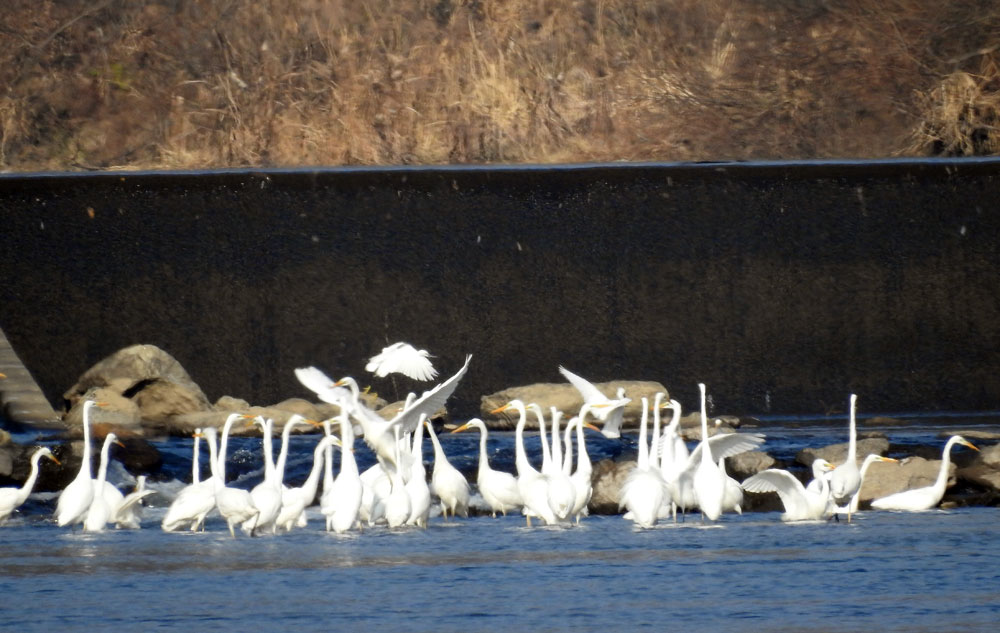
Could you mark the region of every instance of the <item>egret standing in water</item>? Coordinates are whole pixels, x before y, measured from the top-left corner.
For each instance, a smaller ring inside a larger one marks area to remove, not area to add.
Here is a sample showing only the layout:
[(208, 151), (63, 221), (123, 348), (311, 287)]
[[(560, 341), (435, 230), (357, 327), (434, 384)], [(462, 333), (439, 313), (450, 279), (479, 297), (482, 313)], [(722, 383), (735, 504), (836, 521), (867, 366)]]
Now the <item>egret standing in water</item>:
[(0, 489), (0, 526), (4, 523), (11, 514), (27, 500), (36, 482), (39, 472), (39, 462), (41, 458), (45, 457), (59, 465), (59, 460), (54, 457), (48, 447), (41, 447), (34, 452), (30, 459), (30, 472), (28, 477), (20, 488), (5, 487)]
[(940, 469), (935, 483), (930, 486), (900, 492), (872, 501), (872, 508), (883, 510), (918, 511), (924, 511), (937, 507), (946, 491), (950, 464), (950, 451), (956, 443), (978, 451), (979, 449), (960, 435), (951, 436), (944, 447)]

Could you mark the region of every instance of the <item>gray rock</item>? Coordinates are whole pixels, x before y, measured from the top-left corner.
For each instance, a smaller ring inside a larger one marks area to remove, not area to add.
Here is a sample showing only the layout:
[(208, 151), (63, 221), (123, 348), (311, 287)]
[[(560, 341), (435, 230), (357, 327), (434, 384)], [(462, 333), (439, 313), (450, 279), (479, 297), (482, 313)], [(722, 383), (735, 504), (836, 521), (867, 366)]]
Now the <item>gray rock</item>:
[(776, 462), (774, 458), (762, 451), (748, 451), (743, 453), (727, 458), (725, 462), (727, 473), (738, 481), (742, 481), (749, 477), (774, 466)]
[[(92, 408), (90, 418), (91, 426), (97, 428), (104, 426), (114, 427), (117, 431), (123, 429), (141, 433), (142, 427), (139, 407), (134, 401), (121, 395), (117, 390), (98, 387), (91, 387), (83, 395), (64, 416), (64, 422), (69, 431), (67, 435), (71, 437), (82, 437), (82, 409), (86, 400), (95, 400), (106, 405)], [(100, 435), (106, 434), (106, 429)]]
[[(842, 463), (846, 460), (849, 446), (848, 442), (817, 448), (806, 448), (799, 451), (796, 455), (796, 462), (805, 466), (811, 466), (815, 459), (824, 459), (835, 465)], [(884, 455), (889, 449), (889, 441), (883, 437), (867, 437), (869, 438), (858, 439), (856, 451), (858, 465), (860, 466), (866, 456), (870, 454)]]
[(620, 514), (619, 503), (622, 486), (629, 473), (637, 465), (635, 460), (614, 461), (610, 459), (603, 459), (593, 465), (592, 480), (593, 494), (587, 510), (592, 514)]
[[(935, 482), (941, 467), (941, 460), (930, 460), (916, 456), (901, 459), (900, 463), (876, 462), (869, 467), (860, 491), (859, 502), (862, 508), (873, 500), (906, 490), (930, 486)], [(955, 483), (956, 466), (952, 464), (949, 470), (948, 487)]]
[[(956, 475), (960, 479), (993, 491), (1000, 491), (1000, 444), (982, 448), (980, 453), (974, 458), (968, 466), (958, 468)], [(962, 435), (968, 439), (964, 431)]]
[[(512, 387), (482, 397), (480, 411), (482, 418), (495, 428), (513, 428), (517, 422), (517, 413), (512, 411), (503, 413), (499, 417), (490, 412), (515, 399), (519, 399), (526, 403), (538, 403), (548, 415), (550, 406), (554, 406), (568, 415), (575, 415), (583, 405), (583, 400), (578, 390), (569, 383), (537, 383), (530, 385)], [(600, 391), (610, 398), (614, 398), (619, 388), (625, 388), (625, 396), (633, 400), (626, 406), (623, 427), (636, 427), (641, 417), (641, 398), (645, 396), (651, 403), (657, 392), (667, 393), (667, 389), (660, 383), (653, 381), (612, 381), (594, 384)], [(537, 428), (537, 424), (533, 416), (529, 414), (525, 428)]]
[(152, 345), (135, 345), (120, 350), (97, 363), (81, 376), (77, 383), (64, 394), (64, 399), (74, 407), (93, 388), (103, 388), (133, 402), (138, 407), (140, 419), (161, 422), (175, 415), (212, 410), (212, 406), (200, 388), (190, 377), (177, 360), (164, 351)]

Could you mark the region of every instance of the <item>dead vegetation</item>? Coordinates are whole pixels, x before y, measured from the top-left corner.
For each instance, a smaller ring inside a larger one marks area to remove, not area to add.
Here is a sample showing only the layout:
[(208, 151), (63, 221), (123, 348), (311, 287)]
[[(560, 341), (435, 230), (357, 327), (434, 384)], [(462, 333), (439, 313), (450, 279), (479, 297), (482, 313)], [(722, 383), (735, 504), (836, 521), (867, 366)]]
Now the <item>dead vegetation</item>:
[(661, 0), (647, 3), (628, 0), (209, 0), (11, 0), (0, 41), (0, 169), (187, 168), (230, 166), (824, 158), (905, 155), (976, 155), (997, 153), (999, 7), (985, 0), (963, 0), (947, 3), (912, 0)]

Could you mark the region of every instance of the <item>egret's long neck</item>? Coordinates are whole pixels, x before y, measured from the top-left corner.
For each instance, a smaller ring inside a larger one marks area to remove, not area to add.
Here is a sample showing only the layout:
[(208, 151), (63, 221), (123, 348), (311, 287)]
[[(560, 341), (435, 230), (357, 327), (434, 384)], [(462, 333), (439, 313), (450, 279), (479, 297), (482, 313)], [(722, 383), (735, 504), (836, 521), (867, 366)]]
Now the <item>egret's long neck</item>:
[(562, 464), (563, 472), (569, 476), (572, 472), (573, 453), (572, 438), (572, 434), (573, 428), (576, 423), (572, 418), (565, 428), (563, 439), (563, 443), (565, 447), (565, 453)]
[(659, 391), (654, 398), (653, 411), (653, 428), (652, 439), (650, 445), (650, 463), (652, 468), (659, 468), (660, 461), (659, 452), (659, 446), (661, 423), (660, 407), (662, 403), (663, 393)]
[(436, 433), (430, 423), (428, 421), (427, 432), (432, 442), (435, 456), (435, 465), (438, 461), (447, 459)]
[(542, 461), (541, 472), (546, 473), (551, 470), (552, 463), (552, 459), (547, 437), (546, 428), (546, 422), (540, 406), (536, 405), (532, 405), (538, 421), (541, 446), (542, 450)]
[(711, 452), (708, 433), (706, 398), (705, 384), (699, 383), (700, 395), (701, 417), (702, 445), (702, 462), (714, 462)]
[(947, 487), (947, 483), (949, 475), (949, 471), (951, 463), (950, 452), (955, 443), (957, 443), (958, 439), (953, 437), (948, 440), (943, 450), (941, 466), (934, 487), (943, 491)]
[(577, 472), (583, 471), (589, 474), (592, 470), (592, 466), (587, 449), (586, 444), (583, 425), (584, 425), (588, 407), (584, 407), (581, 411), (580, 416), (580, 420), (576, 427), (577, 447), (578, 454), (577, 465)]
[(279, 481), (283, 481), (290, 439), (291, 431), (298, 422), (294, 418), (290, 418), (283, 428), (282, 435), (282, 440), (278, 458), (275, 465), (275, 471)]
[(359, 472), (354, 453), (354, 432), (349, 419), (346, 414), (340, 417), (341, 443), (342, 444), (341, 451), (342, 457), (340, 473), (355, 477), (359, 476)]
[(527, 414), (523, 404), (519, 403), (515, 405), (519, 415), (519, 419), (515, 431), (515, 464), (519, 476), (523, 477), (531, 473), (538, 473), (531, 465), (526, 454), (523, 437)]
[(639, 434), (638, 443), (638, 447), (637, 468), (642, 469), (648, 469), (650, 465), (649, 460), (649, 448), (647, 442), (647, 431), (649, 403), (646, 397), (641, 398), (643, 410), (642, 410)]
[(480, 426), (476, 425), (480, 432), (479, 449), (479, 461), (478, 472), (480, 477), (490, 470), (488, 459), (487, 442), (487, 430), (485, 425)]
[(112, 440), (110, 435), (105, 437), (100, 454), (100, 458), (97, 481), (103, 484), (106, 480), (110, 447)]
[(324, 452), (325, 448), (321, 440), (314, 450), (314, 463), (306, 480), (301, 487), (307, 491), (312, 491), (310, 497), (310, 503), (315, 496), (316, 489), (318, 488), (320, 474), (324, 463)]
[(857, 457), (856, 442), (856, 395), (852, 393), (850, 400), (849, 442), (848, 455), (848, 460), (856, 462)]
[(192, 465), (192, 483), (196, 484), (200, 483), (200, 451), (199, 447), (201, 436), (195, 436), (194, 439)]
[(273, 482), (276, 478), (276, 470), (274, 462), (272, 434), (272, 424), (270, 420), (265, 420), (263, 427), (263, 436), (262, 440), (263, 444), (264, 462), (264, 480)]
[(21, 505), (26, 501), (32, 490), (36, 482), (39, 472), (39, 462), (43, 453), (35, 451), (30, 460), (30, 471), (28, 477), (19, 491), (17, 498), (17, 505)]
[[(328, 444), (324, 448), (324, 492), (330, 490), (334, 484), (333, 469), (333, 453), (332, 446)], [(331, 424), (329, 420), (324, 420), (323, 424), (325, 436), (332, 436)]]
[(551, 409), (552, 423), (552, 445), (551, 456), (554, 470), (562, 470), (564, 466), (560, 432), (560, 422), (561, 414), (554, 407)]
[(88, 401), (84, 406), (82, 419), (84, 448), (83, 453), (83, 459), (81, 465), (80, 475), (90, 478), (92, 473), (91, 464), (90, 428), (90, 412), (93, 406), (96, 406), (93, 401)]
[(215, 433), (209, 433), (206, 439), (209, 449), (209, 465), (211, 475), (217, 489), (225, 485), (224, 476), (224, 471), (220, 469), (220, 463), (225, 461), (218, 453), (216, 442), (216, 437)]

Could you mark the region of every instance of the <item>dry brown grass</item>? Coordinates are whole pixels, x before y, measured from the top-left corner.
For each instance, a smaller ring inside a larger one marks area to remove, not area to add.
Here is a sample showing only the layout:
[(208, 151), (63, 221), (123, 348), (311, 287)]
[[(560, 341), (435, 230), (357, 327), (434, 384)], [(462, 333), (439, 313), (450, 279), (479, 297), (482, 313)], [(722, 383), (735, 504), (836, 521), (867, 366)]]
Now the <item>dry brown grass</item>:
[(0, 39), (0, 169), (127, 168), (351, 164), (393, 164), (866, 157), (935, 152), (949, 154), (995, 153), (997, 82), (993, 54), (1000, 42), (1000, 8), (983, 1), (856, 0), (836, 3), (816, 0), (309, 0), (104, 0), (13, 0)]

